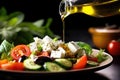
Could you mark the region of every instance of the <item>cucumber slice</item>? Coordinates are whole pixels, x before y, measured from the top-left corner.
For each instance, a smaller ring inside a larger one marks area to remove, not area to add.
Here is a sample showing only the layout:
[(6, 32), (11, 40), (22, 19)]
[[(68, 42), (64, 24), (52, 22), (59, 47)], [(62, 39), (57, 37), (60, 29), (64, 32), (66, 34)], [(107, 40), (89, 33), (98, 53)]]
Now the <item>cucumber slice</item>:
[(57, 64), (53, 62), (45, 62), (45, 64), (43, 65), (46, 70), (52, 72), (57, 72), (64, 71), (66, 70)]
[(70, 69), (72, 66), (72, 62), (70, 60), (63, 58), (61, 59), (55, 59), (55, 62), (59, 64), (61, 66), (66, 69)]
[(75, 64), (77, 62), (77, 58), (68, 58), (66, 59), (72, 62), (72, 64)]
[(25, 68), (29, 70), (38, 70), (43, 66), (33, 63), (35, 62), (31, 59), (29, 58), (25, 60), (24, 61), (23, 63)]
[(88, 66), (98, 66), (100, 64), (97, 62), (88, 60), (87, 63)]

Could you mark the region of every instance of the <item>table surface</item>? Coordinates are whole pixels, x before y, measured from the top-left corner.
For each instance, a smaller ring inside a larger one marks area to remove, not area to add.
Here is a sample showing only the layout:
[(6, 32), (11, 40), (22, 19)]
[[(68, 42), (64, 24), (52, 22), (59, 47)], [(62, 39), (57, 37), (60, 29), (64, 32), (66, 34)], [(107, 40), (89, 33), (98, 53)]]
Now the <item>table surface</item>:
[[(70, 76), (72, 77), (66, 78), (67, 77), (62, 78), (64, 77), (58, 78), (56, 80), (62, 79), (60, 80), (64, 79), (62, 80), (120, 80), (120, 56), (114, 56), (113, 59), (113, 63), (109, 66), (101, 70), (97, 71), (93, 73), (89, 73), (85, 75), (82, 75), (82, 76), (78, 74), (77, 77), (75, 77), (71, 75)], [(77, 31), (75, 32), (71, 31), (71, 36), (70, 34), (68, 39), (71, 40), (76, 40), (76, 41), (80, 40), (84, 41), (88, 43), (93, 47), (95, 48), (95, 47), (92, 42), (90, 34), (86, 31)], [(27, 80), (26, 78), (29, 78), (27, 77), (23, 78), (21, 74), (18, 78), (13, 77), (12, 78), (10, 74), (8, 75), (7, 75), (0, 73), (0, 80), (18, 80), (22, 78), (22, 79), (26, 79)], [(52, 78), (47, 78), (48, 80), (52, 80)], [(75, 35), (75, 34), (79, 34), (80, 35)], [(42, 78), (38, 78), (36, 79), (40, 79)], [(30, 78), (33, 79), (35, 78)], [(82, 35), (83, 34), (85, 35)]]

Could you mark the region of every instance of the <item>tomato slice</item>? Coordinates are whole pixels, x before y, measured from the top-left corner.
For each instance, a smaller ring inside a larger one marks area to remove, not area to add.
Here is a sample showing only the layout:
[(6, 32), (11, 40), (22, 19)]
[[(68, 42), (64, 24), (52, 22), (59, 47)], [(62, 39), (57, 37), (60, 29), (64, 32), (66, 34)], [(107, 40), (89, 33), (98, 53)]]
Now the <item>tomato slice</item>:
[(41, 51), (43, 52), (39, 52), (38, 55), (39, 56), (45, 56), (49, 57), (49, 53), (46, 51)]
[(30, 56), (31, 52), (29, 47), (27, 45), (21, 44), (23, 45), (18, 45), (14, 47), (11, 51), (11, 55), (13, 59), (18, 61), (21, 56), (25, 55), (26, 56)]
[(87, 61), (87, 57), (88, 56), (84, 55), (83, 56), (79, 58), (75, 64), (73, 64), (73, 69), (81, 69), (86, 67)]
[(1, 69), (6, 70), (18, 70), (23, 71), (24, 70), (24, 66), (22, 62), (9, 62), (1, 65)]
[(4, 64), (8, 63), (9, 61), (6, 59), (2, 59), (4, 60), (0, 60), (0, 67), (1, 69), (1, 65)]

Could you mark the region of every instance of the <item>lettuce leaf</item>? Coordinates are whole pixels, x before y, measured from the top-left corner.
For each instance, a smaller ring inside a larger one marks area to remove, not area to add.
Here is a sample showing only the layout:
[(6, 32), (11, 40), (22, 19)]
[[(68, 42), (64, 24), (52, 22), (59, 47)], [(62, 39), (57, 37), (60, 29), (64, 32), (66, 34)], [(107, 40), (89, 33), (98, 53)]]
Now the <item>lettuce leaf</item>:
[(11, 48), (15, 47), (14, 46), (14, 45), (10, 43), (6, 40), (5, 40), (1, 43), (0, 48), (0, 59), (11, 59), (10, 52)]

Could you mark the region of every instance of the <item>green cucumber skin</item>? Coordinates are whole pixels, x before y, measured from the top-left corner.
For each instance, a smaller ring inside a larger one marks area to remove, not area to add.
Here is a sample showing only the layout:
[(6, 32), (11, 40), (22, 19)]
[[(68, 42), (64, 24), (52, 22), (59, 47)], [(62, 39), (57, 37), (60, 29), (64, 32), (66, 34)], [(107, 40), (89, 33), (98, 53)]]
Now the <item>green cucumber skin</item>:
[[(62, 67), (68, 70), (71, 69), (71, 68), (73, 65), (71, 61), (66, 59), (55, 59), (55, 63), (56, 63)], [(66, 65), (66, 63), (67, 63), (67, 64)]]
[(45, 62), (45, 64), (43, 66), (46, 71), (55, 72), (56, 72), (67, 71), (59, 65), (53, 62)]
[(25, 59), (23, 63), (26, 70), (35, 70), (33, 71), (39, 70), (43, 67), (42, 66), (34, 63), (34, 61), (30, 59), (26, 59), (26, 61)]
[(92, 61), (87, 61), (87, 66), (92, 67), (100, 65), (99, 64), (99, 63)]

